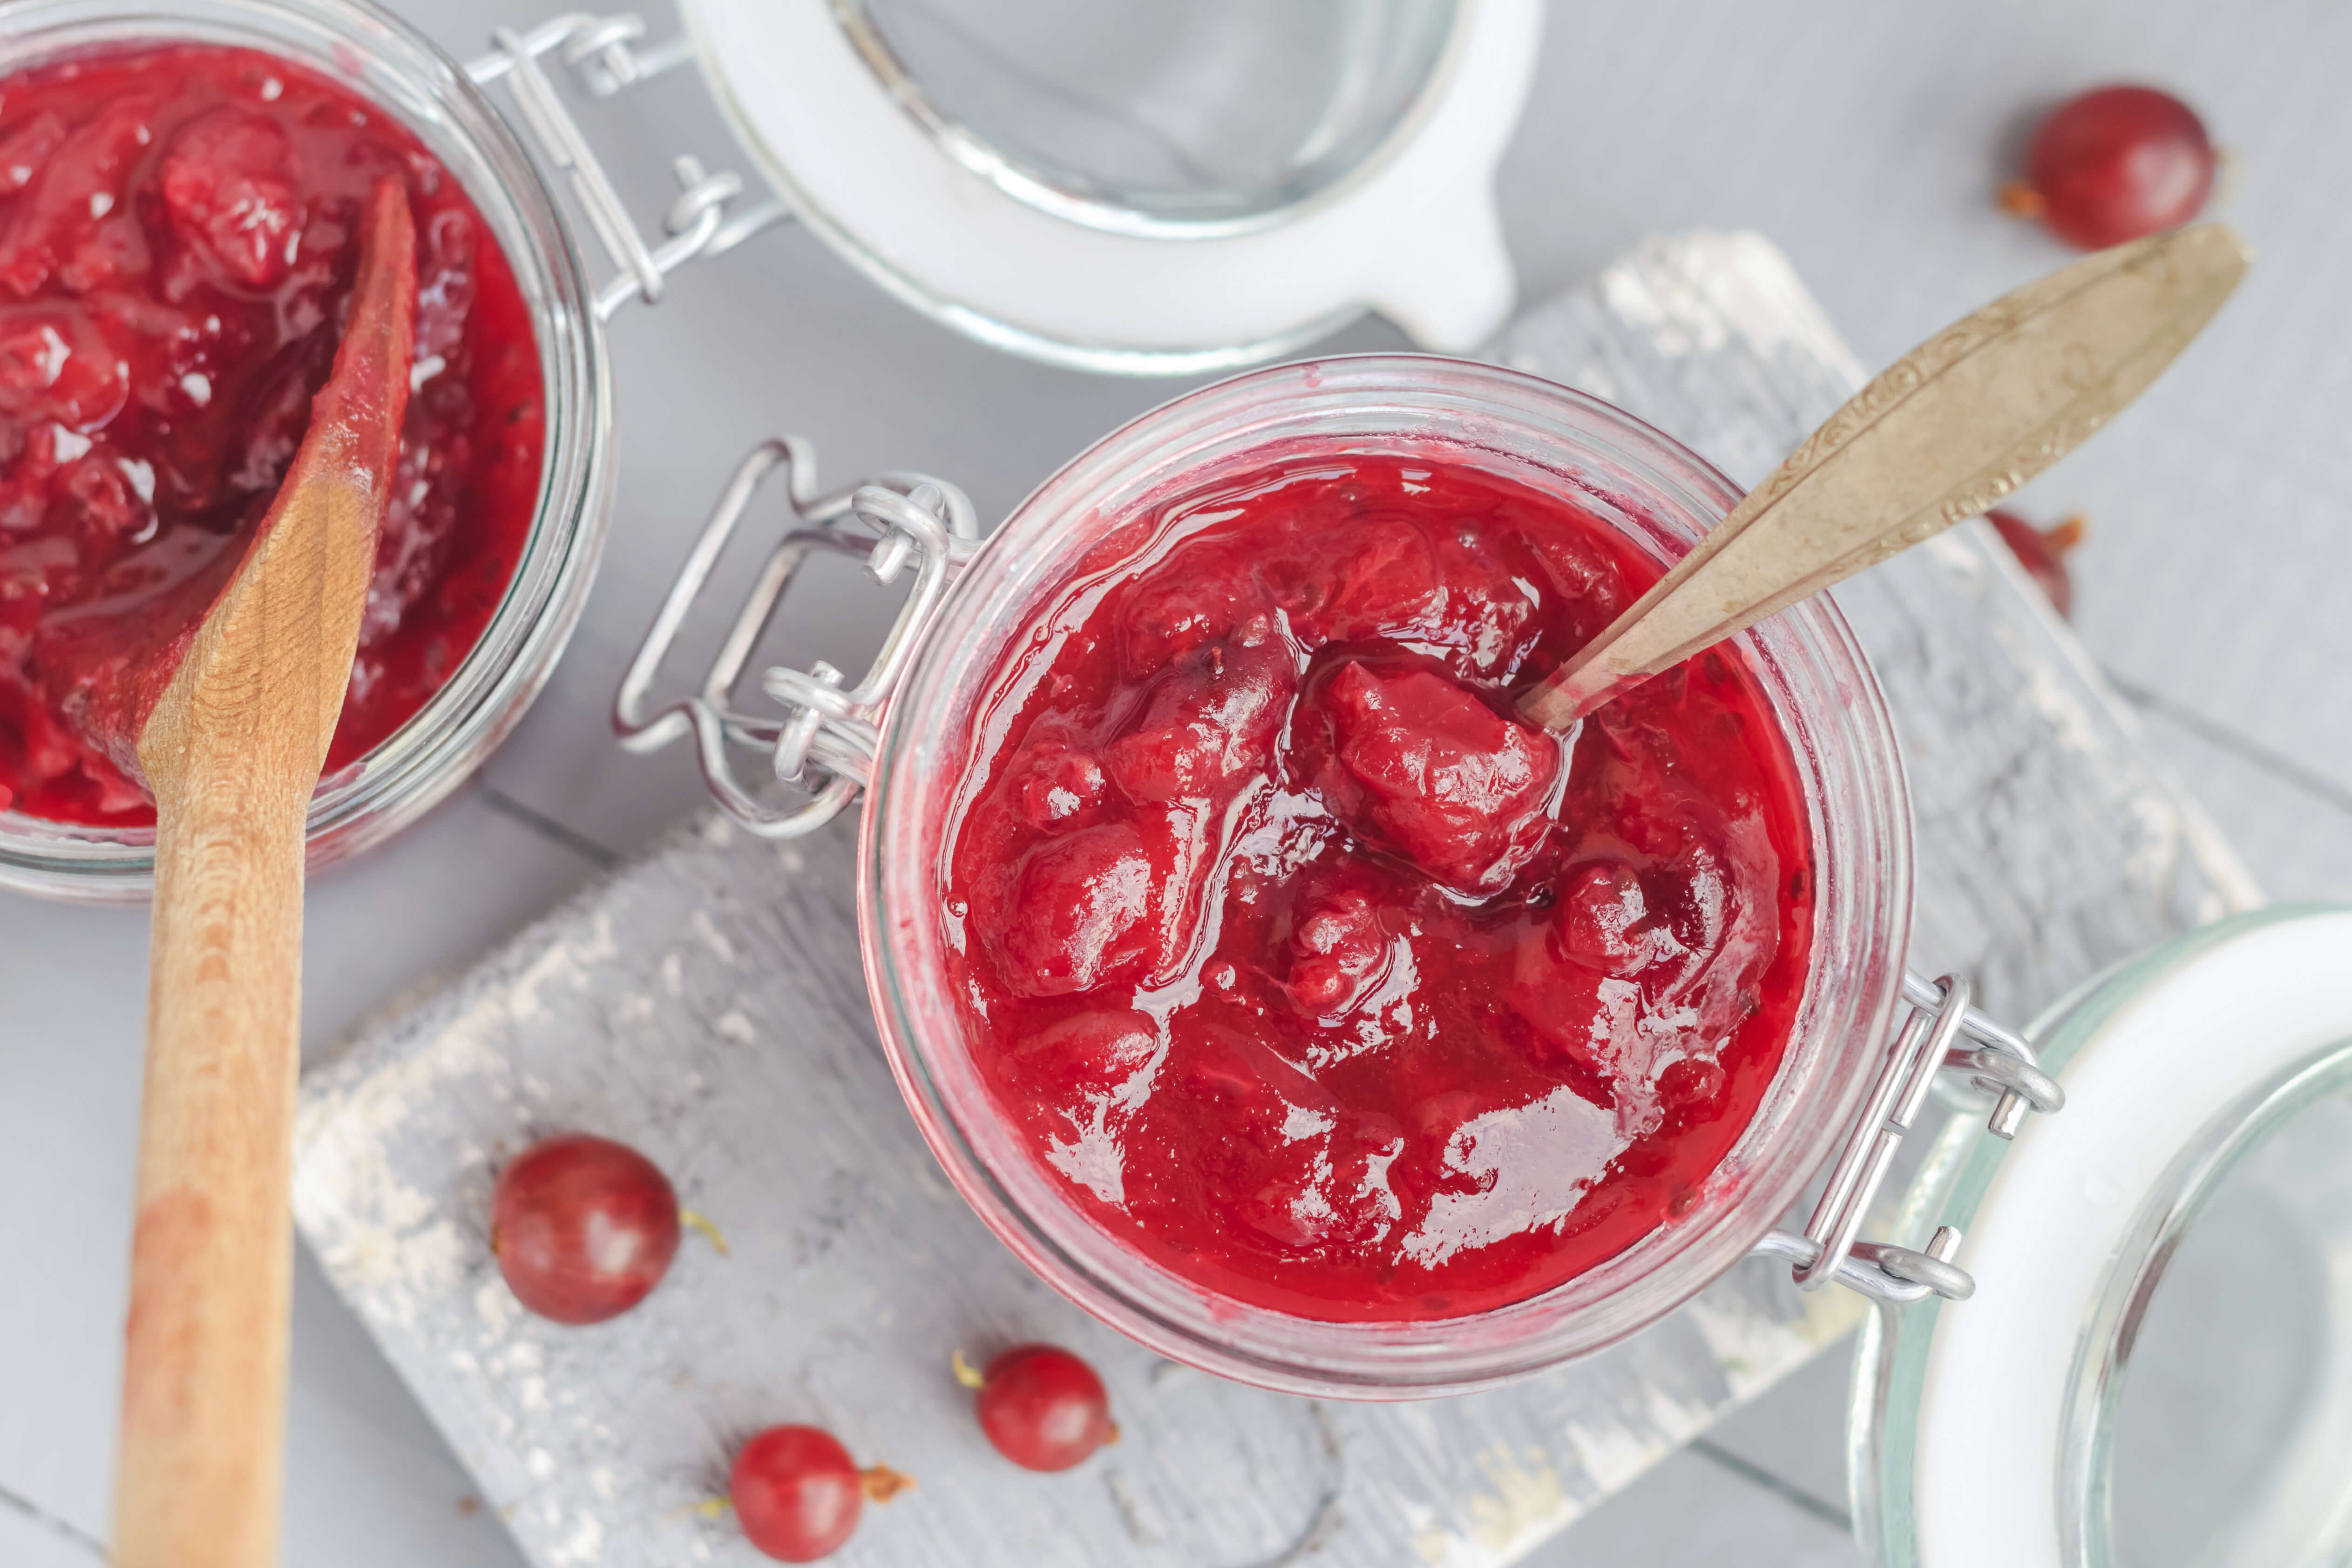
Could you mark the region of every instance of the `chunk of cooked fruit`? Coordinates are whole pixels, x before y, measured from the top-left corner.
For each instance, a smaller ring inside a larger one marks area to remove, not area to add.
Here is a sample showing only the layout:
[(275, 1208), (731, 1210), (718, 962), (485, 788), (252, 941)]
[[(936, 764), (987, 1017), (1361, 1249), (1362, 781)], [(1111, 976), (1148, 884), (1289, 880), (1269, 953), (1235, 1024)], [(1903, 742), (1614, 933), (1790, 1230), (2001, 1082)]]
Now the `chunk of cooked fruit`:
[(1236, 629), (1269, 610), (1269, 600), (1246, 551), (1213, 541), (1198, 541), (1181, 548), (1171, 559), (1173, 569), (1158, 574), (1130, 593), (1119, 613), (1120, 643), (1126, 672), (1133, 677), (1150, 676), (1173, 658), (1234, 634)]
[(1683, 950), (1664, 923), (1650, 912), (1640, 881), (1631, 867), (1614, 862), (1591, 863), (1572, 869), (1564, 880), (1555, 923), (1556, 938), (1564, 955), (1601, 973), (1623, 978), (1636, 975), (1660, 958)]
[(47, 421), (72, 431), (102, 424), (121, 410), (129, 395), (129, 380), (122, 352), (78, 303), (65, 300), (43, 300), (0, 306), (0, 414), (23, 422)]
[(1444, 612), (1447, 596), (1430, 542), (1420, 528), (1403, 517), (1376, 516), (1350, 521), (1347, 553), (1330, 575), (1303, 575), (1286, 599), (1302, 632), (1311, 643), (1350, 642), (1383, 637), (1410, 639), (1428, 631)]
[(1108, 1090), (1150, 1061), (1159, 1045), (1159, 1032), (1149, 1016), (1129, 1009), (1088, 1010), (1068, 1015), (1022, 1037), (1013, 1052), (1024, 1067), (1064, 1086), (1097, 1092)]
[(108, 105), (89, 121), (58, 136), (37, 166), (30, 167), (20, 199), (14, 204), (0, 232), (0, 284), (21, 298), (37, 293), (112, 211), (125, 175), (152, 136), (149, 126), (155, 104), (144, 98), (130, 97)]
[(1084, 825), (1094, 817), (1104, 798), (1105, 776), (1101, 765), (1093, 756), (1064, 740), (1048, 739), (1031, 743), (1013, 762), (1010, 776), (1012, 795), (1024, 820), (1040, 831), (1055, 832)]
[(284, 280), (295, 266), (304, 223), (305, 206), (291, 171), (291, 146), (284, 131), (268, 119), (231, 108), (201, 115), (180, 131), (163, 168), (162, 191), (174, 230), (229, 281), (249, 288), (268, 288)]
[(1332, 1018), (1348, 1012), (1377, 982), (1387, 966), (1389, 941), (1370, 892), (1359, 887), (1339, 887), (1312, 893), (1304, 899), (1293, 927), (1286, 988), (1302, 1009), (1316, 1017)]
[(997, 950), (1003, 980), (1018, 994), (1035, 998), (1086, 990), (1141, 967), (1156, 947), (1152, 915), (1164, 877), (1135, 825), (1122, 822), (1097, 825), (1043, 842), (1028, 853), (1001, 921), (983, 932)]
[(1552, 737), (1503, 716), (1466, 687), (1431, 669), (1412, 669), (1386, 676), (1360, 662), (1349, 661), (1322, 682), (1315, 696), (1331, 729), (1332, 756), (1318, 782), (1333, 810), (1359, 838), (1407, 858), (1431, 878), (1463, 894), (1486, 896), (1506, 887), (1541, 842), (1549, 824), (1548, 812), (1561, 765), (1559, 747)]
[(1112, 778), (1131, 800), (1150, 803), (1214, 800), (1241, 779), (1262, 768), (1286, 715), (1296, 681), (1289, 653), (1275, 635), (1269, 619), (1260, 614), (1232, 638), (1213, 642), (1179, 656), (1150, 689), (1136, 726), (1107, 748), (1104, 758)]

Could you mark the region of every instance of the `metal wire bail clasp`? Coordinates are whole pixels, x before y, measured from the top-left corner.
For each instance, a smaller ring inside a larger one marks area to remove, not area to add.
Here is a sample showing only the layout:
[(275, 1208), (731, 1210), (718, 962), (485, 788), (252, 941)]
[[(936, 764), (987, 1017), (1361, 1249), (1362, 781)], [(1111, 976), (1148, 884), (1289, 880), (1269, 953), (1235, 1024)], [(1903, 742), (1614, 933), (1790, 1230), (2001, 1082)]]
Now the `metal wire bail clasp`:
[(673, 170), (680, 189), (665, 214), (665, 240), (652, 245), (641, 235), (605, 172), (541, 66), (541, 57), (557, 50), (592, 96), (603, 98), (674, 68), (692, 57), (692, 43), (684, 35), (653, 47), (640, 47), (647, 25), (632, 13), (600, 16), (580, 13), (557, 16), (523, 33), (501, 27), (492, 35), (498, 49), (467, 64), (467, 74), (480, 87), (509, 78), (521, 119), (548, 162), (564, 173), (586, 219), (619, 273), (598, 290), (593, 303), (598, 319), (608, 319), (631, 298), (657, 302), (667, 274), (690, 259), (719, 254), (790, 215), (782, 201), (772, 200), (738, 213), (729, 209), (743, 190), (742, 178), (730, 171), (709, 172), (691, 155), (674, 159)]
[[(957, 486), (920, 474), (893, 472), (831, 495), (818, 493), (814, 449), (796, 437), (764, 441), (743, 458), (721, 495), (620, 685), (614, 710), (614, 730), (627, 750), (650, 753), (691, 732), (706, 784), (725, 809), (757, 835), (781, 839), (805, 834), (831, 820), (863, 787), (875, 755), (880, 717), (954, 575), (981, 545), (973, 505)], [(761, 689), (785, 710), (780, 716), (746, 713), (733, 706), (744, 670), (803, 562), (818, 552), (863, 558), (874, 580), (887, 586), (913, 568), (913, 581), (874, 664), (856, 686), (845, 686), (843, 673), (820, 660), (809, 672), (771, 667), (759, 677)], [(648, 715), (647, 695), (694, 602), (762, 482), (780, 468), (796, 524), (770, 552), (698, 692)], [(777, 779), (802, 787), (814, 798), (792, 806), (771, 805), (736, 777), (730, 747), (768, 750)]]
[(1799, 1290), (1819, 1290), (1832, 1279), (1878, 1302), (1904, 1305), (1933, 1294), (1958, 1301), (1974, 1294), (1974, 1278), (1953, 1261), (1963, 1238), (1952, 1227), (1940, 1227), (1924, 1250), (1857, 1239), (1859, 1229), (1891, 1166), (1895, 1154), (1922, 1110), (1937, 1071), (1949, 1071), (1998, 1096), (1987, 1130), (2001, 1139), (2013, 1138), (2030, 1112), (2055, 1113), (2065, 1102), (2061, 1086), (2042, 1069), (2025, 1040), (1971, 1008), (1969, 982), (1949, 974), (1934, 983), (1906, 972), (1902, 993), (1909, 1009), (1874, 1086), (1864, 1114), (1833, 1169), (1803, 1234), (1774, 1229), (1757, 1245), (1756, 1252), (1789, 1259)]

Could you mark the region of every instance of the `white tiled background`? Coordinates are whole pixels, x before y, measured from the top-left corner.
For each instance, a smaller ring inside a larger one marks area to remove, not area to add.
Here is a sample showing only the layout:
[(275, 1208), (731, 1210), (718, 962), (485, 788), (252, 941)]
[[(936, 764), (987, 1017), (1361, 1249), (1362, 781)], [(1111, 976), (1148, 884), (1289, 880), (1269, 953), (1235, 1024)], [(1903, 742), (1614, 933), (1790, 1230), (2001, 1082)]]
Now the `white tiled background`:
[[(2026, 510), (2091, 512), (2095, 534), (2076, 561), (2078, 627), (2100, 661), (2142, 708), (2153, 743), (2193, 787), (2274, 896), (2352, 898), (2352, 628), (2342, 584), (2352, 559), (2352, 9), (2336, 0), (2053, 0), (1888, 5), (1874, 0), (1556, 0), (1535, 97), (1501, 179), (1507, 226), (1530, 299), (1579, 281), (1647, 233), (1692, 226), (1755, 226), (1784, 246), (1866, 364), (1882, 363), (1948, 319), (2064, 257), (2048, 240), (1994, 214), (1990, 197), (2036, 112), (2084, 85), (2133, 77), (2182, 90), (2237, 156), (2225, 209), (2262, 253), (2250, 284), (2179, 370), (2112, 432), (2032, 487)], [(677, 279), (670, 301), (616, 321), (621, 497), (604, 573), (555, 685), (478, 784), (393, 846), (312, 888), (305, 1037), (315, 1049), (436, 969), (459, 963), (692, 807), (698, 792), (685, 757), (629, 759), (604, 738), (611, 685), (726, 465), (755, 437), (787, 429), (816, 438), (833, 476), (908, 465), (955, 476), (992, 518), (1091, 437), (1180, 388), (1101, 381), (1014, 361), (947, 334), (883, 298), (803, 233), (782, 231)], [(89, 1568), (101, 1530), (124, 1280), (144, 970), (143, 913), (69, 909), (0, 894), (0, 1563)], [(496, 1521), (464, 1510), (467, 1479), (307, 1260), (299, 1273), (287, 1560), (297, 1568), (516, 1564)], [(1853, 1562), (1843, 1528), (1843, 1357), (1825, 1362), (1677, 1457), (1538, 1556), (1547, 1568)], [(740, 163), (695, 81), (680, 74), (586, 116), (628, 191), (656, 211), (672, 152)], [(478, 52), (492, 26), (551, 15), (528, 0), (401, 0), (401, 10), (456, 53)], [(789, 643), (792, 656), (855, 653), (874, 636), (845, 601)], [(1394, 335), (1368, 323), (1333, 346), (1390, 347)]]

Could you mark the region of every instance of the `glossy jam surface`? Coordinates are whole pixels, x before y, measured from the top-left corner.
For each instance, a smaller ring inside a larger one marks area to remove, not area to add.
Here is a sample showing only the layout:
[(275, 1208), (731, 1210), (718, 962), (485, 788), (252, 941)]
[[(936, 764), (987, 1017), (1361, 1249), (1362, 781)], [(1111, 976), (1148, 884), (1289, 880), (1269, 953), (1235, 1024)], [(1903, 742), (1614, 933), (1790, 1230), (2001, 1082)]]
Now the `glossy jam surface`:
[(355, 271), (360, 204), (382, 174), (405, 182), (417, 233), (416, 371), (351, 686), (327, 765), (332, 773), (383, 741), (440, 689), (480, 637), (515, 571), (537, 505), (544, 423), (541, 372), (528, 307), (488, 227), (446, 170), (401, 125), (347, 89), (289, 62), (248, 50), (186, 45), (90, 53), (0, 79), (0, 805), (49, 820), (132, 828), (153, 821), (145, 793), (86, 743), (74, 720), (79, 672), (106, 652), (104, 629), (203, 606), (232, 572), (308, 425), (311, 398), (327, 377)]
[(1587, 719), (1570, 745), (1516, 722), (1509, 700), (1591, 638), (1660, 572), (1601, 519), (1512, 480), (1438, 459), (1286, 453), (1155, 507), (1093, 552), (1042, 604), (992, 680), (950, 822), (942, 914), (971, 1050), (1003, 1109), (1076, 1198), (1124, 1244), (1210, 1291), (1313, 1319), (1393, 1320), (1467, 1314), (1528, 1298), (1595, 1266), (1687, 1212), (1765, 1095), (1801, 1000), (1811, 931), (1812, 878), (1801, 783), (1757, 679), (1732, 650), (1707, 652)]

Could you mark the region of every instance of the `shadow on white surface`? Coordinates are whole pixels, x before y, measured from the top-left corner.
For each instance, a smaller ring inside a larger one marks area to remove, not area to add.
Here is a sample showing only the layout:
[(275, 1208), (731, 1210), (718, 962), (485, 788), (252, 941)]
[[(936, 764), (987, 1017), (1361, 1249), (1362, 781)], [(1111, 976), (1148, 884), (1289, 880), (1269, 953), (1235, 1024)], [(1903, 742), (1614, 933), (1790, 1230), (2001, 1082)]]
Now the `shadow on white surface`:
[(1812, 1362), (1716, 1426), (1704, 1439), (1724, 1458), (1756, 1468), (1802, 1495), (1817, 1508), (1844, 1518), (1848, 1498), (1844, 1451), (1845, 1420), (1852, 1375), (1853, 1340), (1850, 1333), (1823, 1349)]
[(0, 1560), (13, 1568), (89, 1568), (105, 1561), (98, 1542), (66, 1528), (15, 1500), (0, 1497)]
[(1670, 1565), (1754, 1564), (1758, 1568), (1859, 1568), (1857, 1549), (1843, 1530), (1698, 1451), (1686, 1450), (1671, 1458), (1525, 1560), (1517, 1568), (1664, 1568)]
[(286, 1568), (520, 1568), (524, 1560), (499, 1521), (475, 1498), (473, 1482), (307, 1253), (298, 1252), (283, 1561)]
[(2248, 737), (2142, 688), (2118, 683), (2118, 688), (2138, 714), (2150, 747), (2195, 797), (2251, 871), (2266, 898), (2281, 901), (2352, 901), (2352, 783), (2339, 782), (2281, 758)]

